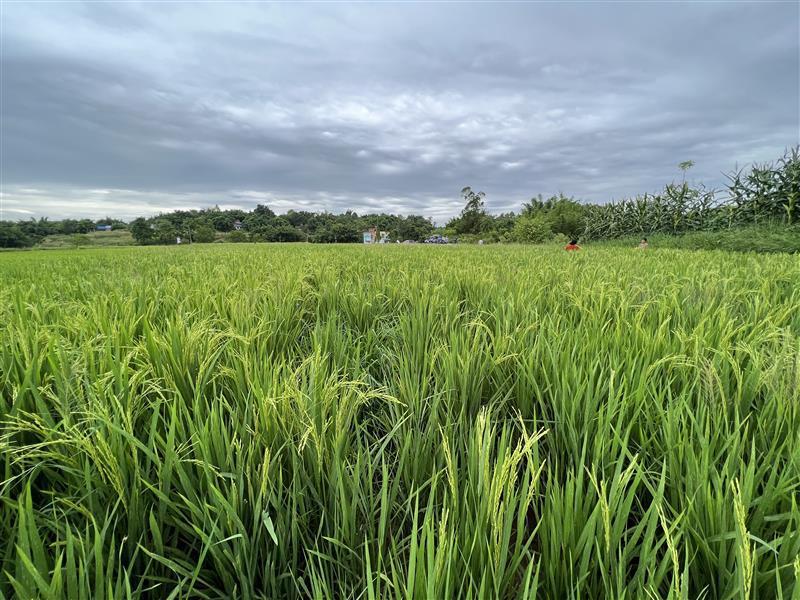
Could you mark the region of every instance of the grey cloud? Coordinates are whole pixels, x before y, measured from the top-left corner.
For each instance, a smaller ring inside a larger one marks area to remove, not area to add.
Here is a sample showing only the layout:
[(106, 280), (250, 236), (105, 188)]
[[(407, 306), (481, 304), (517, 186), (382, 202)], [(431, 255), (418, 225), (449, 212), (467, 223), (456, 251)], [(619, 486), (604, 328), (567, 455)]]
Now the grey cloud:
[(690, 158), (696, 161), (693, 177), (714, 186), (723, 183), (722, 172), (742, 163), (772, 159), (800, 140), (800, 6), (788, 3), (608, 4), (274, 4), (88, 4), (6, 5), (3, 24), (3, 183), (6, 209), (13, 219), (27, 215), (150, 214), (172, 207), (200, 207), (215, 203), (247, 207), (268, 199), (279, 211), (291, 208), (381, 210), (422, 213), (442, 220), (460, 210), (458, 191), (466, 184), (486, 191), (488, 208), (497, 212), (515, 209), (532, 194), (562, 192), (596, 202), (654, 190), (677, 175), (677, 162)]

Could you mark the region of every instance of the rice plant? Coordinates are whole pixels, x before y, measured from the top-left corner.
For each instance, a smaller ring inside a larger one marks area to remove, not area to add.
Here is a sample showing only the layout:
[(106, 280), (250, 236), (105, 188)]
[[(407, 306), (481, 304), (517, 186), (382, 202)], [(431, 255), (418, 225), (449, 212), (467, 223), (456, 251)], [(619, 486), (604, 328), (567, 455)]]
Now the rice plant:
[(800, 260), (793, 256), (596, 248), (574, 253), (535, 247), (297, 246), (266, 244), (35, 252), (0, 255), (0, 446), (3, 474), (0, 490), (0, 598), (503, 598), (797, 598), (800, 567)]

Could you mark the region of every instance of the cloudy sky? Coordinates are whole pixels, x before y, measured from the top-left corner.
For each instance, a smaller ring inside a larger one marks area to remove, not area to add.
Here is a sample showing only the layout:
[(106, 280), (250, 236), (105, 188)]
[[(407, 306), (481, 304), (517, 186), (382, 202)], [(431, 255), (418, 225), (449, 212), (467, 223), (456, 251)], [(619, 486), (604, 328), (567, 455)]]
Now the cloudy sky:
[(290, 209), (380, 211), (425, 214), (440, 222), (461, 210), (459, 190), (466, 185), (485, 191), (490, 212), (514, 210), (533, 195), (563, 192), (595, 203), (654, 190), (678, 176), (677, 162), (694, 159), (693, 179), (718, 187), (734, 165), (773, 159), (800, 140), (800, 5), (796, 2), (383, 3), (18, 3), (2, 2), (2, 177), (4, 218), (103, 216), (134, 217), (179, 208), (212, 206), (251, 208), (264, 202), (280, 213)]

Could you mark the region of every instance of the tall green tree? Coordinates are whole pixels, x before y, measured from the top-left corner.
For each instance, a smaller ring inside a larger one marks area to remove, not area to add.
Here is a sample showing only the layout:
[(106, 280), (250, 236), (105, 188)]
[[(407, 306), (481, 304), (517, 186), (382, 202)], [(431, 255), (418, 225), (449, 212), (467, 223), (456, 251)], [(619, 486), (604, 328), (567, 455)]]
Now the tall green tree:
[(178, 235), (178, 231), (174, 224), (169, 221), (171, 220), (164, 218), (160, 218), (155, 221), (154, 235), (154, 239), (157, 243), (164, 244), (174, 244)]
[(485, 192), (476, 192), (468, 186), (460, 190), (465, 203), (460, 216), (448, 222), (447, 227), (454, 230), (458, 234), (478, 234), (484, 232), (490, 228), (484, 202)]
[(215, 232), (213, 227), (208, 223), (201, 222), (193, 228), (193, 242), (206, 243), (213, 242), (215, 238)]
[(586, 226), (586, 206), (572, 198), (560, 193), (556, 196), (552, 196), (545, 200), (539, 195), (523, 205), (522, 215), (529, 217), (541, 217), (549, 226), (552, 233), (557, 234), (562, 234), (569, 237), (577, 237), (582, 234)]
[(154, 233), (149, 220), (140, 217), (132, 221), (129, 225), (129, 230), (136, 243), (142, 245), (154, 243)]
[(8, 221), (0, 221), (0, 247), (5, 248), (18, 248), (27, 247), (34, 244), (35, 240), (29, 237), (21, 227), (16, 223)]

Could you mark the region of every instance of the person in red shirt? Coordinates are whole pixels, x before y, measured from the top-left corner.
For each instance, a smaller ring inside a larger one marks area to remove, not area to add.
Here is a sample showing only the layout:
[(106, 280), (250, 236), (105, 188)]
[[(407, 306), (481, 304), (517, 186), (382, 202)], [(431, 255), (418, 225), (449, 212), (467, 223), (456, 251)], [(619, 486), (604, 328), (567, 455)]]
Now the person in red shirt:
[(573, 239), (570, 243), (566, 245), (564, 249), (567, 251), (577, 251), (581, 249), (579, 245), (577, 244), (577, 240)]

